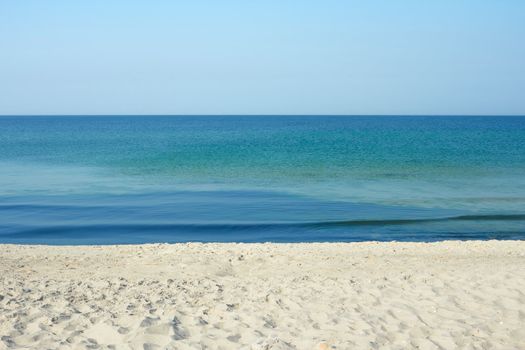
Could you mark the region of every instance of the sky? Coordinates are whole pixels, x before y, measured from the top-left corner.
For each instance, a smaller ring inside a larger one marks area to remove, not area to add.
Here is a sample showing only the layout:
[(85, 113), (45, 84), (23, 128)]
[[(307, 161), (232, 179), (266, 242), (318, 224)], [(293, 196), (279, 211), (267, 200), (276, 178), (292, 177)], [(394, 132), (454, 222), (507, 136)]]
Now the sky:
[(411, 0), (322, 0), (214, 0), (169, 1), (99, 0), (81, 1), (59, 0), (0, 0), (0, 115), (27, 114), (437, 114), (525, 114), (525, 0), (447, 0), (433, 1)]

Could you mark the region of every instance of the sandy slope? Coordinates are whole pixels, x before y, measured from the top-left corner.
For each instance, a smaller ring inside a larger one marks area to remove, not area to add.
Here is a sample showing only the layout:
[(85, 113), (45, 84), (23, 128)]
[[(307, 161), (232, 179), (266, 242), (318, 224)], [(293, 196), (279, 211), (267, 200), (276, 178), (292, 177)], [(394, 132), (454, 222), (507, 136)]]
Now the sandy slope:
[(89, 349), (438, 349), (525, 349), (525, 242), (508, 241), (504, 242), (484, 242), (313, 244), (195, 244), (83, 247), (60, 247), (0, 245), (0, 349), (21, 348), (50, 349), (60, 348)]

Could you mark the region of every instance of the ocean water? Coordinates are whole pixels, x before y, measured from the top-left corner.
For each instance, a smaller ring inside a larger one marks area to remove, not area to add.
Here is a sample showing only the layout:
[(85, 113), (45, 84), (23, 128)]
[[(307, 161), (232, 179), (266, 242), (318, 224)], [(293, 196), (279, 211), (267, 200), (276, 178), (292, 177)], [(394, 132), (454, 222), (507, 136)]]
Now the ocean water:
[(525, 239), (525, 117), (425, 117), (393, 116), (389, 117), (275, 116), (103, 116), (10, 117), (0, 117), (0, 243), (99, 244), (203, 241), (274, 242), (347, 241), (432, 241), (448, 239)]

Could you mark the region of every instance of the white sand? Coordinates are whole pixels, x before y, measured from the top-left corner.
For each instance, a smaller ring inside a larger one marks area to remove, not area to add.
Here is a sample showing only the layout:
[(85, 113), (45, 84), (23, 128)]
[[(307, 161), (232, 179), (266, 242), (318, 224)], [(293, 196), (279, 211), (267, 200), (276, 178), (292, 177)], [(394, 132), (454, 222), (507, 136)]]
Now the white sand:
[(63, 349), (365, 349), (525, 349), (525, 241), (490, 241), (484, 242), (316, 244), (193, 244), (87, 247), (63, 247), (0, 245), (0, 348)]

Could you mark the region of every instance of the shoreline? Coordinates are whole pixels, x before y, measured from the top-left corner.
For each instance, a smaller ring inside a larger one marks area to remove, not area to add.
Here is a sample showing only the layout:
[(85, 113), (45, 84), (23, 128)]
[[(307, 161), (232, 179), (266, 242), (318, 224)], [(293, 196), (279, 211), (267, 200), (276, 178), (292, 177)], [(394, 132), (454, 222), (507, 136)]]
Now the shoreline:
[(378, 349), (519, 348), (525, 346), (525, 241), (491, 241), (313, 243), (188, 243), (131, 245), (63, 246), (0, 244), (0, 349), (26, 348), (101, 349), (330, 349), (367, 348)]

